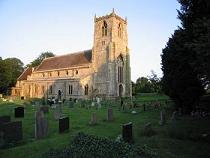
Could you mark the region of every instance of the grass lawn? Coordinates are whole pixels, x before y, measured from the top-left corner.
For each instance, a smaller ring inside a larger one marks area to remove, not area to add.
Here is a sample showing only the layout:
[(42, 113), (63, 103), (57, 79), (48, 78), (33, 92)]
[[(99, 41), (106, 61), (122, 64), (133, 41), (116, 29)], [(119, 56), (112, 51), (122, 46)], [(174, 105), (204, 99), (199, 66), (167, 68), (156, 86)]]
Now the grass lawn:
[[(107, 106), (97, 110), (96, 108), (88, 109), (78, 107), (70, 108), (67, 105), (63, 107), (63, 114), (70, 117), (70, 130), (68, 133), (60, 134), (58, 132), (58, 122), (53, 117), (53, 110), (52, 108), (47, 116), (49, 125), (49, 134), (46, 139), (38, 140), (34, 140), (34, 134), (35, 112), (37, 108), (30, 105), (23, 105), (21, 102), (17, 103), (10, 103), (0, 102), (0, 115), (8, 115), (12, 116), (12, 121), (17, 120), (21, 120), (23, 124), (23, 141), (18, 146), (6, 149), (0, 149), (0, 157), (5, 158), (36, 158), (51, 148), (61, 148), (69, 144), (73, 137), (75, 135), (79, 132), (83, 132), (89, 134), (112, 139), (116, 139), (117, 136), (121, 134), (122, 128), (122, 124), (130, 122), (133, 122), (133, 126), (134, 140), (136, 144), (143, 145), (145, 144), (155, 150), (162, 158), (209, 158), (210, 154), (208, 150), (210, 141), (202, 138), (201, 135), (204, 133), (210, 134), (210, 120), (205, 118), (201, 119), (195, 119), (185, 116), (174, 122), (168, 120), (165, 126), (159, 126), (160, 109), (151, 109), (144, 112), (141, 107), (135, 109), (138, 114), (131, 114), (130, 109), (126, 112), (120, 111), (118, 107), (113, 105), (114, 117), (114, 122), (106, 122)], [(14, 119), (14, 106), (25, 106), (25, 118)], [(152, 127), (156, 134), (152, 136), (145, 136), (142, 132), (144, 129), (144, 124), (151, 121)], [(96, 112), (98, 119), (98, 124), (94, 126), (90, 126), (89, 123), (92, 112)], [(138, 99), (148, 100), (148, 98), (153, 99), (153, 96), (146, 96), (145, 99), (141, 95)], [(167, 118), (169, 119), (171, 115), (171, 111), (167, 107)]]

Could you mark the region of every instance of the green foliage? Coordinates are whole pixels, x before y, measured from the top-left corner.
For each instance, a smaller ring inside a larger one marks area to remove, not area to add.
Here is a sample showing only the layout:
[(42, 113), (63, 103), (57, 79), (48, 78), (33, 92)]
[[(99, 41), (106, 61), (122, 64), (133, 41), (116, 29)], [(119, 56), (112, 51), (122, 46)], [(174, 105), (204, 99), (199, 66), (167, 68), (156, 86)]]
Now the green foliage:
[(6, 94), (9, 95), (9, 89), (15, 85), (16, 81), (19, 76), (23, 71), (23, 65), (22, 61), (16, 58), (8, 58), (4, 60), (1, 59), (0, 62), (0, 93)]
[(72, 158), (76, 157), (83, 158), (91, 158), (95, 157), (100, 158), (108, 158), (106, 157), (115, 158), (115, 157), (120, 158), (142, 157), (149, 158), (156, 158), (158, 157), (157, 153), (152, 150), (147, 146), (140, 147), (130, 145), (126, 143), (122, 142), (118, 142), (105, 138), (98, 137), (84, 134), (85, 133), (78, 133), (73, 140), (68, 148), (66, 148), (59, 150), (52, 150), (52, 149), (46, 153), (42, 155), (42, 158)]
[(157, 77), (157, 76), (153, 70), (150, 72), (152, 73), (151, 76), (145, 77), (141, 77), (136, 80), (136, 84), (132, 82), (133, 94), (140, 93), (160, 93), (162, 92), (161, 79)]
[(163, 82), (163, 88), (164, 92), (168, 95), (175, 101), (176, 105), (183, 108), (185, 112), (190, 112), (197, 104), (198, 106), (199, 98), (204, 92), (204, 88), (209, 85), (210, 77), (210, 41), (210, 5), (209, 1), (205, 0), (179, 0), (181, 7), (180, 11), (178, 11), (178, 18), (181, 20), (182, 26), (175, 31), (173, 35), (169, 40), (166, 46), (163, 50), (162, 58)]
[(28, 63), (27, 67), (35, 67), (39, 65), (40, 65), (41, 62), (46, 58), (50, 57), (54, 57), (55, 55), (51, 52), (44, 52), (42, 53), (33, 61), (29, 64)]

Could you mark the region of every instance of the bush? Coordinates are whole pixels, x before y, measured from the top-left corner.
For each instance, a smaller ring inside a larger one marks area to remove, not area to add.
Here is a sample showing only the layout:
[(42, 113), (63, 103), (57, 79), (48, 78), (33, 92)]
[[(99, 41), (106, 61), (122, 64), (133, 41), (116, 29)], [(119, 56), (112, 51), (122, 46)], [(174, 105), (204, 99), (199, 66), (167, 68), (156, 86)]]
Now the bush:
[(148, 158), (157, 158), (158, 156), (155, 152), (148, 147), (147, 146), (139, 147), (128, 144), (124, 142), (117, 142), (106, 138), (102, 138), (94, 136), (87, 135), (82, 133), (78, 133), (71, 143), (71, 145), (61, 150), (53, 149), (44, 154), (43, 154), (41, 158), (76, 158), (74, 157), (81, 158), (108, 158), (106, 157), (113, 158), (133, 158), (137, 157)]

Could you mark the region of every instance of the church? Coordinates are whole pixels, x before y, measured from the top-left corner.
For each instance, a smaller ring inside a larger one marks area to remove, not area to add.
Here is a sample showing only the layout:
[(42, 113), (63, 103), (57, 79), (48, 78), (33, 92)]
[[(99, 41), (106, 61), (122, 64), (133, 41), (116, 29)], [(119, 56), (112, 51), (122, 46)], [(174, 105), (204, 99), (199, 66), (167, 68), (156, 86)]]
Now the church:
[(94, 40), (92, 49), (80, 51), (78, 52), (51, 57), (44, 59), (38, 67), (29, 67), (21, 74), (17, 80), (16, 86), (12, 88), (12, 96), (18, 96), (22, 98), (55, 98), (59, 100), (66, 99), (90, 99), (97, 96), (104, 98), (129, 97), (131, 96), (132, 89), (131, 82), (130, 55), (128, 45), (127, 23), (127, 19), (124, 19), (117, 15), (114, 10), (110, 14), (99, 17), (94, 16)]

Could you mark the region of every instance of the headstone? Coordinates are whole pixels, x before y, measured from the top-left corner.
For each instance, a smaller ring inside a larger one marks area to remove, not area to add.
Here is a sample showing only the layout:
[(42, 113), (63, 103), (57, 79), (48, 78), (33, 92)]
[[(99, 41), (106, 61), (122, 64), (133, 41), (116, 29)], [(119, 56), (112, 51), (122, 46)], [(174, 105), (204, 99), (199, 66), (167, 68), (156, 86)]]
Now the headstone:
[(166, 112), (162, 111), (160, 113), (160, 120), (159, 124), (162, 125), (164, 125), (166, 122), (166, 118), (165, 113)]
[(172, 114), (171, 120), (177, 120), (177, 111), (174, 111)]
[(35, 118), (35, 138), (38, 139), (44, 138), (47, 137), (48, 129), (48, 124), (47, 120), (44, 116), (44, 115), (43, 111), (38, 111), (37, 113), (36, 111)]
[(59, 117), (60, 119), (62, 112), (61, 114), (61, 110), (60, 106), (62, 105), (56, 105), (54, 111), (54, 118), (55, 120), (59, 120)]
[(69, 130), (69, 117), (63, 117), (59, 119), (59, 133), (62, 133)]
[(41, 109), (39, 110), (43, 111), (44, 115), (46, 113), (49, 113), (49, 107), (47, 106), (43, 106), (39, 108)]
[(125, 124), (121, 127), (123, 128), (122, 131), (122, 136), (124, 141), (130, 143), (134, 142), (133, 141), (132, 125), (132, 122)]
[(109, 121), (113, 121), (113, 109), (111, 108), (109, 108), (107, 112), (107, 120)]
[(4, 97), (2, 96), (4, 95), (0, 94), (0, 98)]
[[(7, 123), (11, 121), (11, 117), (10, 116), (0, 116), (0, 126), (5, 123)], [(1, 127), (0, 127), (1, 128)]]
[(24, 117), (24, 107), (18, 107), (16, 108), (15, 109), (15, 116), (16, 118), (23, 117)]
[(24, 100), (24, 96), (21, 96), (21, 100)]
[(92, 125), (96, 125), (97, 123), (97, 118), (96, 113), (92, 113), (91, 120), (90, 124)]
[(2, 124), (1, 127), (0, 131), (4, 141), (7, 145), (7, 143), (12, 143), (17, 142), (21, 140), (22, 140), (23, 135), (22, 130), (22, 123), (21, 121), (18, 121), (14, 122), (10, 122)]

